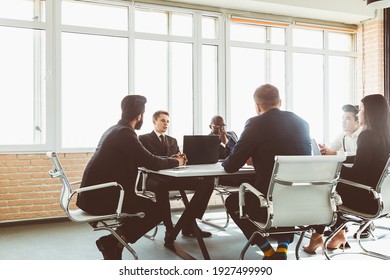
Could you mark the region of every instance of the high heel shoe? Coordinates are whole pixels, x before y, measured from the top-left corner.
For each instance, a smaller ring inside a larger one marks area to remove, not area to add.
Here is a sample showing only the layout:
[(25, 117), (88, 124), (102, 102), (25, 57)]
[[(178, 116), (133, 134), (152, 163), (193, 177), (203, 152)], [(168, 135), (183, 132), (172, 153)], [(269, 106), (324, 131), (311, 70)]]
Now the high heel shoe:
[(316, 251), (320, 246), (323, 254), (324, 245), (324, 241), (321, 234), (313, 233), (308, 246), (303, 246), (303, 250), (307, 253), (312, 254), (316, 254)]
[(327, 249), (330, 250), (335, 250), (341, 248), (344, 252), (345, 248), (350, 248), (350, 246), (347, 241), (347, 239), (344, 233), (345, 232), (341, 232), (339, 233), (331, 239), (327, 246)]

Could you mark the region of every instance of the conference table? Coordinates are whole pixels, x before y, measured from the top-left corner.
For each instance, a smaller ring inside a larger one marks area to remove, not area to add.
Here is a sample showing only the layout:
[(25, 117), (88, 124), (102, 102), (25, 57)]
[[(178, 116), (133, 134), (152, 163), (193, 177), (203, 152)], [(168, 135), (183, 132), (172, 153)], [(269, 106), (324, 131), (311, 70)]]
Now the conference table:
[[(191, 165), (169, 169), (165, 169), (157, 171), (147, 169), (141, 166), (139, 170), (143, 175), (142, 183), (145, 184), (147, 175), (152, 173), (158, 175), (179, 178), (198, 178), (211, 177), (215, 180), (222, 176), (232, 176), (254, 174), (255, 172), (253, 166), (245, 165), (236, 172), (230, 173), (225, 172), (220, 162), (213, 164), (203, 164)], [(174, 242), (183, 225), (183, 220), (192, 220), (194, 232), (195, 235), (204, 259), (211, 259), (200, 231), (196, 224), (196, 219), (192, 213), (191, 209), (196, 209), (197, 205), (196, 201), (204, 200), (209, 198), (196, 197), (200, 192), (195, 191), (195, 193), (190, 201), (188, 199), (185, 192), (185, 186), (182, 187), (184, 188), (179, 190), (183, 200), (185, 207), (183, 212), (171, 233), (166, 237), (165, 247), (184, 259), (196, 259), (179, 246), (179, 245)]]

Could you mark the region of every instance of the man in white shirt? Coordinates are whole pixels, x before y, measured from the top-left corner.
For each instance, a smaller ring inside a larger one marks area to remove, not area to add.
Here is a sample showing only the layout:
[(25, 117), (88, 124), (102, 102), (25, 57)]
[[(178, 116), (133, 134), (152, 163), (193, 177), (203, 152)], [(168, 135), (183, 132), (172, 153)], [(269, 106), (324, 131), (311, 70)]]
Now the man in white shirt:
[(359, 135), (362, 129), (359, 123), (357, 115), (359, 110), (356, 106), (349, 104), (342, 106), (343, 114), (342, 121), (343, 131), (334, 141), (329, 149), (324, 145), (319, 144), (321, 152), (321, 154), (326, 155), (335, 155), (339, 151), (347, 152), (347, 156), (354, 156), (356, 153), (357, 146), (356, 142)]

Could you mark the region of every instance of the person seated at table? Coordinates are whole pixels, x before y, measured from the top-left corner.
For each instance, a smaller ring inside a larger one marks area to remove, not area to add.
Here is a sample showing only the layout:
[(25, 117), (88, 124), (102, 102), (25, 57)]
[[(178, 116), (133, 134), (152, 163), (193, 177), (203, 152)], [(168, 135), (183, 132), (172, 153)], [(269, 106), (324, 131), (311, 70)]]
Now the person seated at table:
[[(357, 139), (362, 130), (362, 128), (359, 122), (358, 117), (359, 110), (358, 106), (347, 104), (342, 107), (343, 114), (342, 117), (342, 124), (343, 132), (336, 137), (333, 142), (329, 148), (324, 145), (326, 144), (319, 144), (321, 155), (335, 155), (339, 152), (343, 152), (347, 153), (347, 158), (345, 163), (353, 163), (356, 152), (357, 146)], [(374, 229), (369, 227), (359, 236), (362, 238), (369, 238), (369, 231)], [(330, 229), (323, 233), (327, 235), (331, 234), (332, 230)], [(356, 232), (354, 236), (356, 239)]]
[[(122, 237), (126, 242), (134, 243), (151, 229), (161, 222), (161, 210), (158, 205), (151, 200), (143, 197), (137, 196), (134, 189), (139, 165), (155, 170), (177, 167), (185, 164), (185, 157), (172, 158), (156, 156), (147, 151), (139, 141), (135, 131), (141, 128), (145, 109), (146, 97), (138, 95), (127, 95), (122, 100), (121, 105), (122, 113), (120, 121), (104, 132), (92, 157), (88, 163), (83, 174), (80, 188), (110, 182), (116, 182), (122, 186), (125, 192), (123, 200), (122, 212), (133, 214), (139, 212), (145, 212), (145, 218), (128, 218), (123, 220), (123, 225), (116, 229), (116, 233)], [(118, 188), (107, 188), (98, 190), (80, 193), (78, 195), (76, 204), (81, 209), (89, 213), (98, 215), (111, 214), (116, 212), (118, 202), (119, 192)], [(105, 259), (121, 259), (123, 247), (112, 234), (99, 238), (95, 243)]]
[[(210, 135), (215, 135), (219, 136), (220, 142), (221, 142), (218, 149), (219, 159), (222, 160), (229, 156), (230, 152), (231, 152), (238, 141), (237, 134), (233, 131), (225, 131), (226, 126), (223, 117), (219, 115), (212, 116), (211, 122), (209, 126), (211, 130)], [(245, 182), (249, 183), (253, 185), (254, 183), (255, 177), (254, 173), (253, 175), (248, 174), (249, 175), (220, 176), (219, 180), (219, 184), (223, 186), (236, 186), (238, 187), (241, 183)]]
[[(250, 158), (252, 160), (256, 176), (254, 187), (264, 194), (266, 194), (268, 189), (274, 164), (274, 159), (276, 155), (311, 155), (311, 141), (308, 123), (294, 113), (280, 110), (281, 101), (278, 89), (274, 86), (269, 84), (264, 84), (256, 89), (253, 96), (256, 107), (256, 111), (258, 115), (247, 120), (244, 130), (233, 150), (222, 164), (226, 172), (230, 173), (238, 171)], [(266, 260), (286, 260), (288, 246), (293, 240), (294, 234), (279, 234), (275, 237), (278, 243), (276, 250), (270, 245), (269, 239), (259, 236), (255, 239), (253, 245), (257, 245), (262, 251)], [(247, 219), (240, 219), (239, 214), (239, 204), (238, 193), (232, 193), (227, 197), (225, 205), (228, 212), (248, 240), (257, 229), (253, 223)], [(247, 192), (245, 195), (245, 200), (244, 213), (253, 219), (257, 220), (266, 215), (267, 210), (260, 207), (258, 198), (253, 193)]]
[[(360, 124), (363, 128), (357, 140), (357, 147), (355, 159), (352, 167), (343, 166), (340, 175), (341, 178), (375, 188), (379, 180), (390, 153), (390, 129), (389, 106), (385, 98), (381, 94), (366, 95), (361, 101), (359, 114), (358, 116)], [(368, 204), (366, 198), (369, 194), (365, 190), (344, 184), (339, 183), (336, 188), (337, 192), (341, 197), (344, 205), (358, 211), (375, 214), (377, 206)], [(324, 230), (324, 227), (315, 227), (316, 232), (312, 234), (309, 245), (303, 247), (304, 251), (314, 254), (317, 248), (323, 248), (324, 242), (322, 235)], [(328, 244), (329, 249), (345, 248), (347, 241), (345, 234), (345, 230), (340, 230), (332, 239)], [(341, 225), (342, 220), (339, 216), (334, 227), (335, 228)]]
[(342, 107), (343, 112), (342, 121), (343, 132), (336, 137), (332, 144), (329, 148), (323, 144), (319, 144), (320, 148), (321, 154), (326, 155), (336, 155), (338, 151), (347, 152), (347, 156), (353, 156), (356, 154), (357, 144), (357, 139), (362, 130), (361, 126), (358, 119), (358, 113), (359, 111), (358, 106), (347, 104)]
[[(164, 209), (163, 216), (163, 222), (166, 228), (167, 235), (173, 228), (173, 224), (171, 218), (169, 195), (169, 190), (178, 190), (183, 189), (188, 190), (192, 190), (203, 193), (203, 201), (200, 201), (195, 213), (192, 214), (197, 218), (202, 218), (203, 215), (207, 207), (209, 199), (213, 191), (213, 178), (169, 178), (165, 176), (160, 176), (156, 174), (149, 174), (146, 183), (146, 189), (155, 193), (156, 197), (156, 202), (161, 205), (160, 209)], [(176, 139), (166, 134), (168, 130), (170, 121), (169, 112), (161, 110), (155, 112), (152, 119), (153, 121), (154, 130), (150, 133), (139, 136), (139, 139), (145, 148), (153, 154), (161, 156), (174, 157), (181, 154)], [(182, 229), (182, 234), (185, 236), (194, 236), (194, 232), (191, 220), (187, 220)], [(202, 237), (209, 237), (213, 234), (199, 229), (201, 232)]]
[(209, 126), (211, 130), (210, 134), (208, 135), (215, 135), (219, 136), (219, 139), (221, 143), (219, 147), (219, 159), (225, 159), (230, 153), (230, 152), (238, 141), (238, 137), (234, 131), (226, 131), (226, 125), (222, 116), (218, 115), (216, 115), (212, 117), (211, 122)]

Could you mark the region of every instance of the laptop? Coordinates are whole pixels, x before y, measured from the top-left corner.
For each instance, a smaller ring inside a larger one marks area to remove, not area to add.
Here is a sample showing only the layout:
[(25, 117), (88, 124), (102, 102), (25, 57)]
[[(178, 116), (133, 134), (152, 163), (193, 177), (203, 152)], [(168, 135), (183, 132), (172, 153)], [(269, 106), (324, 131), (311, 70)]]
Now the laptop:
[(218, 162), (218, 150), (220, 143), (219, 137), (215, 135), (183, 135), (183, 153), (186, 154), (188, 160), (187, 165), (202, 164), (210, 164)]
[(320, 149), (315, 139), (313, 138), (311, 139), (312, 151), (312, 155), (322, 155), (320, 151)]

